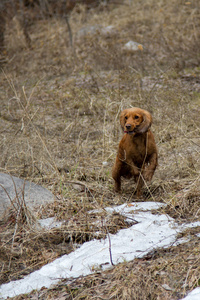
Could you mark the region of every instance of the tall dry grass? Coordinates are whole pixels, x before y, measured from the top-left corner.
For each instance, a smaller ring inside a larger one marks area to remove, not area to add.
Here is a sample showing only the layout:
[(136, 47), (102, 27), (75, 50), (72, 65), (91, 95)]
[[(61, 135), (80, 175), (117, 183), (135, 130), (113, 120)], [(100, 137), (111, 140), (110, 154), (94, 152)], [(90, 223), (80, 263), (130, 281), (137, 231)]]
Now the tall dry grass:
[[(199, 136), (200, 132), (199, 107), (200, 88), (199, 51), (199, 17), (200, 9), (198, 1), (160, 1), (156, 4), (151, 0), (146, 1), (125, 1), (120, 5), (114, 3), (102, 11), (95, 9), (88, 12), (81, 5), (79, 11), (72, 11), (70, 22), (73, 32), (75, 55), (69, 45), (66, 24), (60, 19), (44, 19), (32, 24), (30, 32), (34, 48), (28, 50), (23, 42), (22, 31), (17, 31), (14, 24), (7, 27), (6, 33), (7, 53), (7, 64), (2, 66), (1, 78), (0, 147), (1, 151), (0, 170), (38, 183), (50, 189), (56, 195), (56, 201), (34, 213), (34, 219), (54, 216), (58, 219), (66, 221), (62, 227), (43, 232), (36, 227), (28, 226), (26, 222), (17, 222), (16, 215), (11, 213), (0, 223), (1, 254), (1, 282), (18, 279), (58, 257), (75, 249), (77, 244), (94, 238), (98, 229), (101, 239), (109, 232), (114, 232), (128, 225), (120, 216), (88, 215), (89, 210), (136, 200), (132, 197), (135, 184), (125, 181), (122, 196), (114, 194), (111, 172), (119, 140), (122, 134), (119, 125), (119, 113), (125, 107), (138, 106), (149, 110), (153, 116), (153, 130), (159, 150), (159, 166), (152, 183), (144, 188), (144, 200), (166, 202), (167, 206), (161, 213), (167, 213), (179, 222), (194, 221), (199, 220)], [(159, 249), (145, 258), (117, 266), (112, 270), (58, 285), (54, 290), (42, 291), (38, 294), (39, 299), (53, 299), (63, 294), (70, 299), (91, 299), (91, 297), (114, 299), (179, 299), (187, 291), (199, 285), (198, 265), (199, 253), (199, 239), (194, 231), (183, 233), (191, 238), (189, 243), (174, 248)], [(79, 30), (85, 27), (98, 25), (105, 26), (113, 25), (113, 32), (108, 36), (99, 33), (87, 36), (80, 36)], [(123, 45), (131, 39), (144, 45), (143, 51), (129, 52), (123, 50)], [(106, 220), (107, 226), (95, 227), (96, 220)]]

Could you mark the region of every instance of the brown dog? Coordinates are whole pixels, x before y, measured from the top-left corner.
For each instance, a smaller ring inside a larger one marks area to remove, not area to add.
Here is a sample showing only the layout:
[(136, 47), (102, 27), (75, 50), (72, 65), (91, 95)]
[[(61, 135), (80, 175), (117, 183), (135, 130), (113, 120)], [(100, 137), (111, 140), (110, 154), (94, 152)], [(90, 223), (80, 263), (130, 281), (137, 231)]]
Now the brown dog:
[(120, 123), (124, 132), (124, 134), (119, 144), (119, 146), (115, 164), (112, 171), (112, 176), (115, 181), (115, 190), (120, 193), (121, 189), (121, 177), (129, 178), (134, 177), (136, 184), (136, 193), (137, 197), (141, 197), (141, 191), (144, 181), (151, 181), (157, 165), (157, 150), (153, 134), (152, 133), (149, 128), (150, 128), (152, 121), (151, 114), (147, 111), (139, 108), (133, 107), (135, 108), (126, 109), (121, 113), (120, 118)]

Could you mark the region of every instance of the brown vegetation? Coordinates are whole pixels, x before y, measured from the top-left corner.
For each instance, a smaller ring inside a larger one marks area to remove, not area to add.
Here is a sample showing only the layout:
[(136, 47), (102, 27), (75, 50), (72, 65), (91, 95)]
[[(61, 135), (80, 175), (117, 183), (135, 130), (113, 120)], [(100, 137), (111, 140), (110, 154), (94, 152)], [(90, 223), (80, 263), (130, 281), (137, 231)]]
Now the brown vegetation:
[[(28, 179), (47, 187), (56, 195), (56, 202), (41, 208), (32, 219), (32, 213), (22, 209), (19, 220), (11, 211), (0, 224), (0, 281), (5, 282), (20, 278), (34, 270), (75, 248), (76, 243), (81, 243), (95, 237), (97, 229), (94, 220), (107, 220), (108, 227), (102, 222), (98, 229), (102, 238), (108, 231), (114, 232), (128, 225), (118, 216), (107, 218), (106, 214), (93, 216), (88, 214), (89, 210), (138, 200), (133, 197), (134, 184), (124, 181), (124, 191), (120, 196), (114, 193), (111, 171), (121, 134), (119, 126), (119, 113), (124, 109), (132, 106), (146, 109), (152, 114), (154, 121), (153, 131), (159, 151), (159, 166), (155, 173), (152, 183), (144, 188), (144, 200), (165, 202), (167, 206), (161, 211), (175, 218), (178, 223), (200, 220), (199, 200), (200, 196), (199, 180), (200, 122), (199, 116), (200, 108), (200, 38), (200, 1), (163, 1), (124, 1), (120, 4), (113, 3), (101, 10), (93, 8), (88, 12), (83, 5), (79, 5), (79, 14), (75, 9), (71, 13), (70, 21), (74, 39), (74, 52), (70, 46), (66, 23), (61, 19), (51, 18), (36, 20), (28, 29), (32, 42), (32, 49), (27, 48), (22, 32), (13, 18), (12, 25), (7, 24), (5, 30), (5, 39), (6, 47), (5, 60), (1, 61), (0, 116), (0, 171)], [(196, 228), (188, 230), (183, 234), (190, 239), (187, 243), (166, 249), (159, 249), (146, 257), (129, 263), (125, 262), (105, 272), (96, 273), (90, 276), (62, 283), (51, 289), (34, 292), (30, 295), (16, 297), (16, 299), (60, 299), (89, 299), (93, 297), (99, 299), (180, 299), (187, 292), (200, 284), (199, 271), (199, 239)], [(36, 218), (53, 217), (65, 221), (65, 226), (46, 232), (37, 230), (33, 225)], [(130, 40), (141, 43), (144, 47), (134, 52), (124, 50), (124, 45)], [(84, 30), (95, 27), (95, 32), (91, 30), (86, 34)], [(112, 25), (109, 31), (102, 30)]]
[[(6, 23), (13, 19), (16, 16), (24, 36), (27, 45), (30, 49), (32, 42), (29, 33), (29, 28), (30, 24), (40, 19), (52, 18), (53, 17), (60, 18), (66, 21), (68, 27), (70, 42), (72, 47), (72, 36), (71, 27), (69, 21), (69, 15), (77, 5), (81, 4), (85, 5), (87, 9), (98, 6), (103, 2), (100, 0), (61, 0), (57, 1), (47, 0), (3, 0), (0, 4), (0, 49), (1, 51), (6, 48), (4, 40), (5, 39), (4, 34), (5, 36)], [(105, 1), (109, 3), (109, 0)]]

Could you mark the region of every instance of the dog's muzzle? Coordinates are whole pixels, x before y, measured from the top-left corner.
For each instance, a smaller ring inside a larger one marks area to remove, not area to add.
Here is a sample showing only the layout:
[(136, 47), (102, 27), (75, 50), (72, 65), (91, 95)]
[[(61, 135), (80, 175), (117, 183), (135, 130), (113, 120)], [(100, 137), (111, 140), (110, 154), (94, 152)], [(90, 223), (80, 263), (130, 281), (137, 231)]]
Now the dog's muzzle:
[(131, 128), (132, 127), (131, 124), (126, 124), (125, 126), (126, 130), (125, 128), (124, 133), (131, 134), (135, 133), (135, 132), (137, 128), (137, 125), (132, 131)]

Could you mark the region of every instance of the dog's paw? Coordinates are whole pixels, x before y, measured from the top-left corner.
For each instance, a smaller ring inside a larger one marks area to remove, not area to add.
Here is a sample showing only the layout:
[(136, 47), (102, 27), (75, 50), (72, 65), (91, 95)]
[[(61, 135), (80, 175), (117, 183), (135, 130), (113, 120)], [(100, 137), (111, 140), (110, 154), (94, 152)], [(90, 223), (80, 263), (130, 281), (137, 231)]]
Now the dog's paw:
[(155, 172), (151, 170), (147, 170), (145, 171), (143, 176), (144, 176), (145, 181), (151, 181), (154, 173)]

